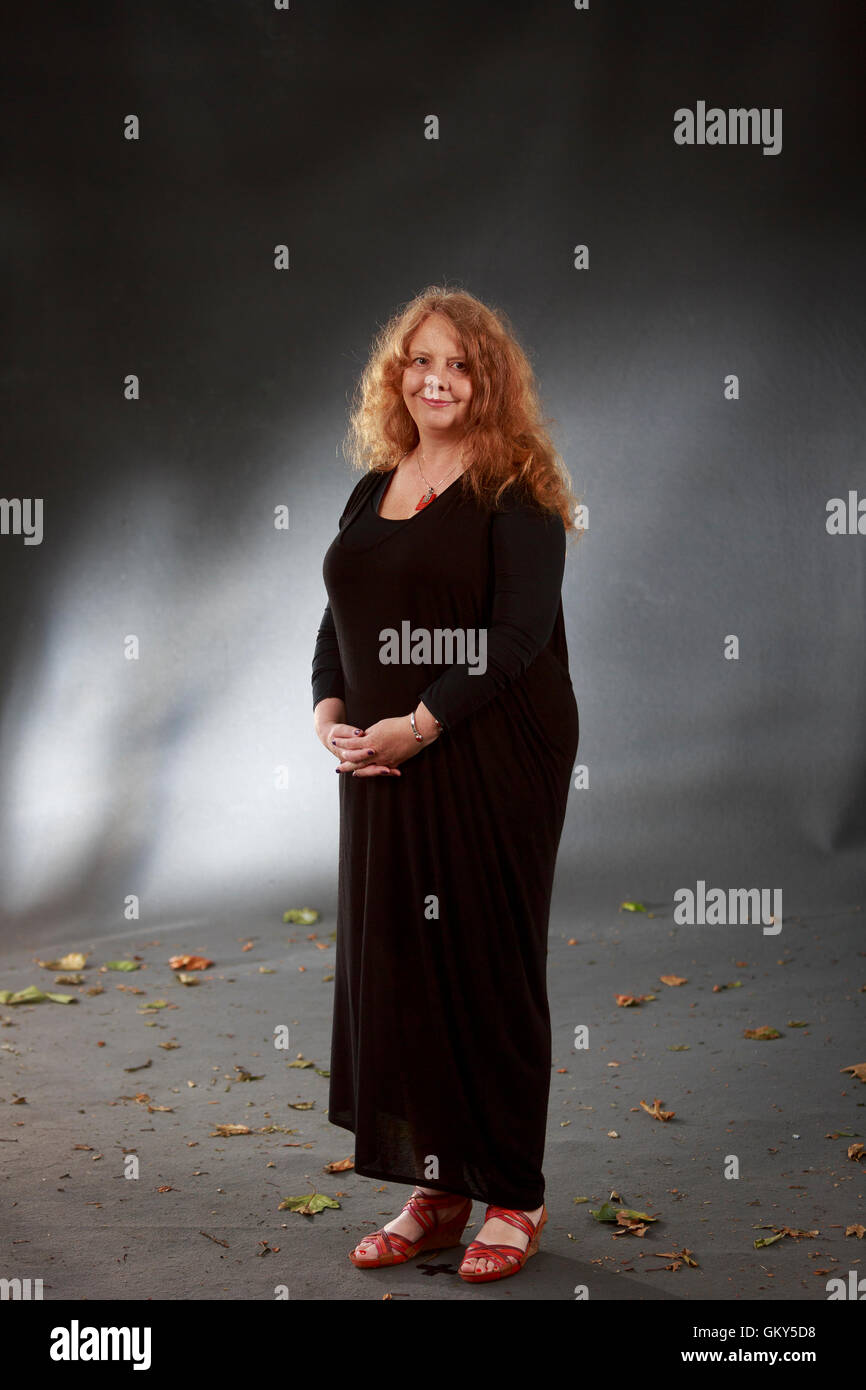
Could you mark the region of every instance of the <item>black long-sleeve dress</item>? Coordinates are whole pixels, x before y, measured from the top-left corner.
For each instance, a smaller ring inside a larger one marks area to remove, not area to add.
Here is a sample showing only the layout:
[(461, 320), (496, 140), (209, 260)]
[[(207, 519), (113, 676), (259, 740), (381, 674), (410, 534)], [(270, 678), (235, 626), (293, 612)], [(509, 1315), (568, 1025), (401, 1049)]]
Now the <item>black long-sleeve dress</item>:
[[(501, 512), (479, 506), (460, 478), (410, 519), (379, 517), (378, 504), (391, 475), (370, 471), (354, 487), (322, 565), (328, 599), (313, 658), (313, 704), (331, 695), (346, 701), (346, 721), (359, 728), (414, 710), (421, 699), (444, 728), (437, 740), (400, 765), (401, 777), (339, 775), (340, 839), (335, 985), (328, 1111), (329, 1121), (355, 1133), (355, 1172), (374, 1178), (429, 1186), (513, 1209), (534, 1210), (544, 1201), (543, 1158), (551, 1063), (551, 1035), (546, 983), (547, 936), (552, 882), (579, 736), (577, 707), (569, 674), (561, 595), (566, 543), (562, 520), (507, 490)], [(382, 663), (383, 631), (487, 630), (486, 672), (471, 674), (479, 649), (468, 648), (466, 663)]]

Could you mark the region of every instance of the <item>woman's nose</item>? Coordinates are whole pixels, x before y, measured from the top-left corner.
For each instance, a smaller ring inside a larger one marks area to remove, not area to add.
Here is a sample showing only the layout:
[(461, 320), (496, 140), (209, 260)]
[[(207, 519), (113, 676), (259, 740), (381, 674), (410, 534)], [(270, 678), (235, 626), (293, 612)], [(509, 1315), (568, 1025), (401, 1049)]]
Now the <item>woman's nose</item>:
[(443, 392), (447, 389), (446, 381), (444, 377), (440, 377), (435, 373), (430, 373), (425, 376), (425, 393), (433, 395)]

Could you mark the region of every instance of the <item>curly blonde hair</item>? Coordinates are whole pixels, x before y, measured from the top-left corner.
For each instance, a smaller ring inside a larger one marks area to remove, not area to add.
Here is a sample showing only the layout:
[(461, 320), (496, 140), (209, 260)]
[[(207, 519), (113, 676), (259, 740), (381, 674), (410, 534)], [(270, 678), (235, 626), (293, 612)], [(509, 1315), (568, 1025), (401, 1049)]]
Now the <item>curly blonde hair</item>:
[(402, 373), (409, 364), (408, 345), (419, 326), (434, 312), (448, 319), (460, 341), (473, 387), (466, 430), (461, 440), (467, 467), (461, 479), (481, 504), (495, 510), (505, 489), (515, 487), (542, 509), (560, 514), (566, 531), (579, 531), (573, 519), (578, 500), (571, 490), (571, 480), (549, 434), (533, 370), (504, 311), (486, 305), (466, 291), (431, 284), (398, 310), (375, 335), (367, 364), (356, 386), (343, 452), (353, 468), (386, 473), (420, 441), (417, 427), (406, 407), (402, 393)]

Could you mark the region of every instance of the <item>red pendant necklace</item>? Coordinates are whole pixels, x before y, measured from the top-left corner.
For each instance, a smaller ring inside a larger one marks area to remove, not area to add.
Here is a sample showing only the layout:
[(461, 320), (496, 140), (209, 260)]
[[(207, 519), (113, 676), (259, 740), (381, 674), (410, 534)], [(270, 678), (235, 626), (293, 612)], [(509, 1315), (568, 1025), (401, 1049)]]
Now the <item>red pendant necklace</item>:
[[(434, 487), (426, 478), (421, 467), (420, 457), (424, 456), (419, 442), (419, 457), (416, 457), (416, 461), (421, 478), (426, 485), (427, 490), (416, 505), (414, 509), (416, 512), (422, 510), (437, 498), (438, 494)], [(458, 458), (457, 462), (443, 477), (438, 485), (440, 488), (442, 484), (460, 464), (462, 458)]]

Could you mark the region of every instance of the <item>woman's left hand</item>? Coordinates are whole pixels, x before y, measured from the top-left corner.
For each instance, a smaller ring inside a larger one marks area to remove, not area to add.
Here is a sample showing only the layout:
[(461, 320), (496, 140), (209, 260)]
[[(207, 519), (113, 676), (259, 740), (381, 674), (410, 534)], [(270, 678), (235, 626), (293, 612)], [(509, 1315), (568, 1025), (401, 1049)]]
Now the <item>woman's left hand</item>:
[[(335, 748), (346, 756), (338, 765), (338, 771), (352, 773), (356, 776), (390, 775), (401, 776), (396, 766), (414, 756), (439, 737), (434, 725), (433, 733), (421, 742), (416, 741), (408, 715), (384, 719), (365, 729), (360, 737), (336, 737), (333, 741)], [(419, 733), (425, 728), (419, 722)], [(373, 756), (369, 755), (368, 749), (373, 749)]]

